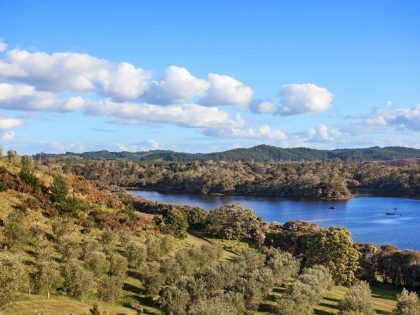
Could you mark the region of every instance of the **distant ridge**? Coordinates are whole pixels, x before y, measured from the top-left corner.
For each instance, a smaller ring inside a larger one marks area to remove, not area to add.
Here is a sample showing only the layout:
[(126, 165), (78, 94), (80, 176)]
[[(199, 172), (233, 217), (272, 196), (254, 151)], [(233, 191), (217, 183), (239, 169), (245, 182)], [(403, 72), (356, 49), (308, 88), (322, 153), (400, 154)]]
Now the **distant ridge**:
[(420, 149), (404, 147), (379, 147), (348, 149), (320, 150), (301, 147), (295, 148), (283, 148), (267, 145), (259, 145), (251, 148), (241, 148), (229, 150), (221, 152), (207, 153), (185, 153), (166, 150), (157, 150), (134, 152), (130, 152), (124, 151), (120, 152), (100, 151), (80, 153), (76, 153), (68, 152), (64, 154), (49, 154), (41, 153), (34, 156), (38, 159), (44, 159), (50, 157), (54, 157), (64, 159), (108, 160), (118, 160), (122, 159), (131, 160), (155, 160), (185, 162), (200, 161), (225, 161), (229, 162), (242, 161), (256, 161), (260, 162), (273, 161), (305, 161), (328, 160), (338, 159), (344, 161), (370, 161), (375, 160), (382, 161), (402, 159), (415, 159), (420, 158)]

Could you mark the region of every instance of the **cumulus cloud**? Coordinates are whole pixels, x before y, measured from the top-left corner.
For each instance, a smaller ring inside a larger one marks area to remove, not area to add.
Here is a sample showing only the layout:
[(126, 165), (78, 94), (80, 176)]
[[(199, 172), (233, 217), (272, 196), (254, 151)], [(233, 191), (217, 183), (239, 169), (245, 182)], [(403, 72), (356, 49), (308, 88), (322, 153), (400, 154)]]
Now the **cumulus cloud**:
[(165, 145), (156, 140), (152, 139), (150, 139), (141, 142), (127, 145), (121, 144), (117, 144), (117, 146), (118, 150), (123, 151), (134, 152), (139, 151), (160, 150), (165, 149)]
[(3, 133), (0, 138), (2, 139), (1, 140), (6, 142), (9, 141), (13, 140), (15, 137), (15, 132), (13, 131), (10, 131)]
[(272, 130), (268, 125), (264, 125), (256, 129), (252, 128), (229, 128), (211, 129), (207, 129), (203, 131), (204, 135), (213, 136), (221, 138), (238, 138), (245, 139), (278, 140), (282, 140), (286, 138), (286, 136), (284, 132), (277, 130)]
[(148, 86), (149, 73), (141, 68), (136, 68), (132, 65), (124, 62), (115, 65), (105, 60), (83, 53), (66, 52), (49, 54), (44, 52), (30, 52), (25, 50), (16, 49), (7, 51), (4, 59), (0, 61), (0, 79), (13, 81), (28, 84), (41, 91), (64, 92), (97, 93), (102, 93), (120, 99), (131, 99), (136, 98), (144, 92)]
[(410, 130), (415, 131), (420, 131), (420, 104), (417, 105), (410, 108), (403, 108), (393, 109), (392, 103), (388, 103), (386, 107), (375, 109), (366, 119), (366, 124), (374, 126), (385, 126), (385, 125), (402, 129)]
[(4, 109), (13, 110), (47, 111), (74, 111), (82, 109), (87, 106), (87, 102), (82, 98), (78, 96), (74, 96), (63, 100), (60, 100), (54, 93), (46, 91), (38, 91), (32, 86), (25, 84), (18, 84), (0, 83), (0, 108)]
[(242, 120), (239, 115), (233, 119), (229, 117), (228, 113), (215, 107), (208, 107), (195, 104), (186, 104), (162, 106), (152, 104), (120, 103), (114, 102), (110, 100), (103, 100), (96, 103), (87, 108), (87, 113), (93, 115), (110, 116), (120, 118), (120, 122), (125, 124), (164, 123), (169, 123), (185, 127), (204, 128), (219, 128), (229, 126), (234, 127), (244, 125)]
[(9, 117), (1, 117), (0, 115), (0, 130), (14, 129), (15, 128), (23, 124), (23, 120), (15, 118)]
[(3, 39), (0, 39), (0, 52), (2, 52), (6, 50), (8, 45), (7, 44)]
[(283, 115), (291, 115), (304, 114), (317, 113), (325, 111), (331, 107), (333, 96), (326, 88), (319, 87), (310, 83), (304, 84), (291, 84), (283, 85), (279, 93), (281, 100), (281, 105), (278, 110), (278, 114)]
[(167, 68), (163, 79), (152, 83), (151, 87), (144, 96), (145, 102), (156, 104), (161, 104), (165, 105), (170, 104), (178, 104), (186, 102), (186, 101), (202, 94), (208, 89), (208, 83), (204, 80), (194, 77), (187, 69), (175, 66), (171, 66)]
[(322, 124), (318, 126), (319, 127), (309, 129), (307, 133), (308, 139), (310, 141), (319, 141), (334, 142), (338, 140), (342, 135), (342, 134), (339, 130), (330, 128), (327, 126), (323, 124)]
[(241, 82), (230, 76), (210, 73), (208, 76), (209, 88), (206, 95), (198, 103), (208, 106), (221, 105), (235, 105), (241, 108), (246, 108), (250, 103), (252, 101), (253, 91), (251, 88), (245, 85)]
[(273, 113), (277, 112), (278, 108), (277, 107), (273, 102), (268, 100), (267, 101), (263, 101), (255, 100), (251, 103), (250, 107), (251, 111), (255, 113)]

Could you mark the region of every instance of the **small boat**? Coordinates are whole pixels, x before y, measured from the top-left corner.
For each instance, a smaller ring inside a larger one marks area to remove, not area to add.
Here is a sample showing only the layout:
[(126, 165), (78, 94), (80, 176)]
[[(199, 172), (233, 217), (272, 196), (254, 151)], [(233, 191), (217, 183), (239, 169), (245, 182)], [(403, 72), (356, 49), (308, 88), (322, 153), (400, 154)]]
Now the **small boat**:
[(389, 216), (396, 215), (394, 212), (384, 212), (385, 215)]
[(331, 209), (336, 209), (336, 206), (334, 205), (332, 205), (328, 208)]

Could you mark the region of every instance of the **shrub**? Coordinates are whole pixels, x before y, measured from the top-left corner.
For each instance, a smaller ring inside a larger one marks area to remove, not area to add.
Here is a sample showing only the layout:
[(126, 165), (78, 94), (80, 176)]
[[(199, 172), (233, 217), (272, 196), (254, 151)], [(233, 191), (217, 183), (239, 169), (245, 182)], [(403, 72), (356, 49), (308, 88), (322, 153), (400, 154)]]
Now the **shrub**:
[(64, 202), (67, 197), (68, 193), (68, 190), (63, 177), (60, 175), (55, 175), (53, 179), (53, 183), (50, 190), (50, 195), (51, 201), (55, 202), (60, 203)]
[(364, 282), (358, 282), (350, 288), (343, 298), (339, 303), (339, 307), (340, 311), (339, 314), (343, 315), (350, 314), (359, 314), (368, 315), (375, 314), (373, 307), (371, 296), (371, 291), (368, 283)]
[(5, 306), (13, 302), (16, 298), (19, 292), (25, 285), (27, 277), (27, 273), (24, 266), (16, 256), (10, 253), (4, 252), (0, 252), (0, 313), (4, 310)]
[(420, 302), (416, 293), (414, 292), (409, 292), (408, 290), (404, 289), (403, 288), (402, 292), (398, 296), (398, 301), (395, 309), (394, 312), (396, 315), (416, 315), (420, 314)]
[(123, 286), (123, 279), (118, 276), (103, 276), (99, 281), (97, 287), (98, 285), (98, 290), (97, 294), (99, 298), (107, 302), (113, 302), (121, 297)]
[(239, 204), (230, 204), (216, 209), (210, 210), (209, 214), (207, 217), (205, 230), (208, 235), (228, 239), (241, 239), (252, 238), (254, 233), (258, 228), (258, 220), (253, 210), (244, 208)]
[(91, 272), (83, 268), (81, 262), (77, 260), (70, 260), (68, 263), (64, 264), (62, 269), (62, 273), (64, 280), (64, 290), (72, 297), (81, 300), (86, 296), (93, 282), (93, 276)]
[(147, 250), (146, 246), (135, 241), (129, 241), (126, 246), (125, 249), (125, 257), (127, 258), (128, 262), (131, 267), (137, 267), (143, 263), (146, 260), (147, 256)]
[(158, 216), (156, 216), (155, 222), (159, 227), (162, 233), (171, 234), (179, 238), (185, 238), (187, 235), (188, 223), (186, 215), (180, 211), (176, 209), (170, 209), (163, 218)]

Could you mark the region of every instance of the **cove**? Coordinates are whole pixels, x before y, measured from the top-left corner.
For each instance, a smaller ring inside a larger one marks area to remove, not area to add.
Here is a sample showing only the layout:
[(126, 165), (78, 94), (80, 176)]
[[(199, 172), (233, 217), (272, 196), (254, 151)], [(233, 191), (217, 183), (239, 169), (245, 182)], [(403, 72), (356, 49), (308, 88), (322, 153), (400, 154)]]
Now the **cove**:
[[(165, 193), (150, 191), (132, 190), (131, 194), (151, 200), (181, 205), (197, 206), (207, 210), (231, 203), (239, 203), (243, 206), (252, 209), (267, 222), (276, 221), (282, 223), (294, 220), (302, 220), (315, 223), (323, 227), (336, 226), (343, 226), (350, 230), (354, 241), (372, 243), (378, 246), (386, 244), (390, 244), (402, 249), (420, 250), (420, 200), (403, 198), (387, 197), (379, 197), (360, 195), (346, 201), (312, 201), (248, 196), (202, 195), (179, 193)], [(335, 209), (328, 209), (334, 204)]]

